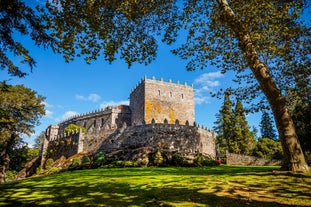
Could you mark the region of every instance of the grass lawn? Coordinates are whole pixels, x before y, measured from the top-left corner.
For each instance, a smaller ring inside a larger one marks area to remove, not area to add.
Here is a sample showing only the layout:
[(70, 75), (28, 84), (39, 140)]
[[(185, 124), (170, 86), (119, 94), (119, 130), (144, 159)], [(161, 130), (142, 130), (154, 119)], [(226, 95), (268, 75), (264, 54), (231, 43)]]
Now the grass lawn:
[(224, 166), (195, 168), (127, 168), (82, 170), (62, 173), (50, 176), (26, 179), (21, 181), (3, 184), (0, 185), (0, 206), (121, 206), (178, 206), (182, 207), (191, 206), (262, 206), (266, 207), (275, 206), (311, 206), (311, 173), (305, 174), (295, 174), (287, 172), (278, 172), (276, 167), (244, 167), (230, 166), (222, 165)]

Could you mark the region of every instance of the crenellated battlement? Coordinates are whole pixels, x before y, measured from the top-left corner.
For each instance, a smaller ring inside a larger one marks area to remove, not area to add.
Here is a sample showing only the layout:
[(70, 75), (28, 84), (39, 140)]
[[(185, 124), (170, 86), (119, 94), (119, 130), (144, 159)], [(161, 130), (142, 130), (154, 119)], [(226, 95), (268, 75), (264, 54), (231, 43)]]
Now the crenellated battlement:
[(189, 85), (188, 84), (187, 82), (184, 82), (182, 85), (178, 79), (175, 84), (172, 80), (173, 79), (169, 79), (167, 82), (162, 78), (161, 77), (158, 81), (153, 75), (151, 79), (148, 79), (146, 75), (145, 74), (144, 78), (139, 81), (131, 91), (130, 93), (133, 93), (136, 89), (137, 88), (142, 84), (148, 81), (158, 82), (159, 83), (170, 84), (177, 85), (183, 87), (191, 87), (193, 90), (193, 84)]

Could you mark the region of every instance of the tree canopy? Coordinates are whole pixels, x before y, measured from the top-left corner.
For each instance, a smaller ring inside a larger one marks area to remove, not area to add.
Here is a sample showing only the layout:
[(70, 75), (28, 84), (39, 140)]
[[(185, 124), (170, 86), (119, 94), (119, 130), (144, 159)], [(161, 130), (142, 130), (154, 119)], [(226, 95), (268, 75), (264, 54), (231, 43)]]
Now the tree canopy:
[(11, 86), (13, 85), (8, 85), (4, 82), (0, 82), (0, 87), (0, 144), (0, 183), (5, 180), (5, 171), (8, 166), (9, 162), (9, 153), (18, 142), (20, 137), (23, 135), (30, 135), (34, 132), (33, 129), (39, 122), (39, 118), (43, 116), (45, 113), (43, 101), (44, 101), (44, 97), (40, 96), (34, 91), (21, 85)]
[(16, 34), (27, 37), (31, 38), (37, 46), (41, 46), (45, 48), (52, 47), (56, 41), (52, 38), (47, 30), (47, 22), (44, 13), (44, 9), (38, 6), (34, 9), (29, 6), (24, 2), (20, 0), (6, 0), (4, 1), (0, 1), (0, 65), (2, 70), (7, 70), (10, 75), (21, 77), (25, 76), (27, 73), (21, 69), (19, 65), (16, 60), (20, 60), (21, 65), (25, 64), (32, 70), (36, 63), (36, 61), (31, 57), (30, 52), (20, 41), (16, 36)]
[(219, 148), (221, 154), (225, 154), (227, 152), (241, 154), (250, 155), (255, 145), (255, 137), (248, 124), (246, 118), (242, 103), (238, 99), (235, 104), (235, 108), (233, 110), (232, 107), (233, 103), (231, 101), (229, 91), (225, 92), (224, 101), (223, 105), (218, 115), (215, 128), (217, 134), (216, 139), (217, 144)]

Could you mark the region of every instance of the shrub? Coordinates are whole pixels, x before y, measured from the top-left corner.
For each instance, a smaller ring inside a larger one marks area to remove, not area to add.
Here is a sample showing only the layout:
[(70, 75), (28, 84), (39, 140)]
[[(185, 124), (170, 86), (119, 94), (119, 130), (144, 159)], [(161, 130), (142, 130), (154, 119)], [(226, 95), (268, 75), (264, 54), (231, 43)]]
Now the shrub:
[(81, 163), (80, 158), (73, 158), (72, 162), (69, 167), (70, 170), (78, 169), (80, 166), (80, 161)]
[(83, 156), (81, 162), (82, 169), (83, 168), (89, 168), (90, 166), (90, 162), (91, 164), (89, 157), (87, 156)]
[(124, 167), (139, 167), (140, 166), (138, 162), (132, 161), (124, 161)]
[(10, 170), (8, 171), (6, 171), (6, 182), (10, 182), (15, 180), (14, 179), (17, 174), (17, 172), (12, 170), (13, 171)]
[(48, 170), (53, 167), (54, 163), (54, 160), (52, 158), (48, 158), (50, 159), (47, 159), (45, 163), (45, 167), (44, 168)]
[(45, 175), (49, 175), (54, 174), (60, 172), (60, 168), (56, 167), (51, 167), (50, 169), (45, 171), (44, 173)]
[(217, 166), (218, 165), (216, 161), (212, 159), (205, 159), (207, 160), (203, 160), (201, 164), (203, 165), (201, 166)]
[(162, 165), (164, 160), (162, 154), (160, 150), (157, 150), (157, 151), (154, 158), (154, 164), (157, 166), (161, 165), (161, 163)]
[(104, 165), (106, 161), (106, 157), (105, 153), (101, 152), (97, 153), (94, 157), (93, 161), (92, 166), (96, 168), (100, 167)]
[(204, 165), (203, 164), (204, 159), (202, 155), (197, 155), (199, 156), (195, 157), (194, 161), (194, 165), (197, 167)]
[(140, 165), (143, 166), (148, 166), (149, 162), (149, 159), (150, 158), (146, 157), (141, 161)]
[(185, 166), (185, 161), (186, 161), (182, 156), (181, 154), (177, 153), (175, 153), (172, 157), (172, 164), (175, 166)]
[(74, 124), (70, 124), (65, 128), (64, 132), (65, 130), (65, 133), (71, 133), (77, 131), (81, 130), (79, 129), (81, 128), (83, 133), (87, 132), (86, 131), (86, 129), (82, 127), (80, 127)]
[(39, 175), (44, 173), (44, 171), (42, 167), (40, 166), (36, 168), (36, 174)]

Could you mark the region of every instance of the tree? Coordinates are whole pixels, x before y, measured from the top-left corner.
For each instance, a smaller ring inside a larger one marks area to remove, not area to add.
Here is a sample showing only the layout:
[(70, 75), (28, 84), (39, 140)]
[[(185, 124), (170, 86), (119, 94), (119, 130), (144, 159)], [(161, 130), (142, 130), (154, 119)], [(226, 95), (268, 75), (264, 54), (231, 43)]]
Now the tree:
[(268, 112), (264, 110), (262, 113), (262, 116), (260, 124), (261, 137), (265, 138), (269, 138), (274, 140), (277, 141), (277, 137), (272, 121), (273, 123), (273, 121), (270, 116)]
[(221, 153), (223, 154), (227, 151), (232, 153), (243, 154), (250, 154), (255, 145), (255, 139), (254, 135), (251, 131), (246, 119), (244, 110), (241, 101), (237, 100), (234, 111), (232, 108), (232, 103), (230, 99), (230, 92), (226, 91), (223, 105), (217, 118), (216, 125), (215, 129), (217, 134), (216, 139), (217, 144)]
[(154, 159), (153, 164), (157, 166), (159, 166), (163, 164), (164, 163), (164, 159), (161, 151), (158, 149), (154, 155)]
[(293, 119), (295, 125), (297, 129), (297, 132), (301, 146), (305, 154), (307, 160), (311, 165), (311, 103), (297, 103), (294, 108), (291, 112)]
[(214, 129), (215, 130), (217, 134), (216, 139), (217, 144), (221, 153), (225, 155), (226, 151), (232, 152), (236, 151), (233, 149), (237, 148), (237, 143), (234, 142), (234, 134), (233, 130), (234, 126), (233, 120), (234, 116), (232, 112), (232, 103), (230, 99), (230, 92), (226, 91), (224, 96), (224, 100), (223, 105), (218, 115), (217, 116), (217, 121), (215, 122), (216, 126)]
[(82, 132), (85, 133), (86, 131), (86, 129), (82, 127), (80, 127), (74, 124), (70, 124), (65, 128), (64, 132), (65, 130), (65, 133), (71, 133), (77, 131), (78, 133), (81, 128), (82, 130)]
[(234, 119), (233, 121), (234, 125), (233, 132), (236, 145), (235, 153), (243, 154), (248, 155), (251, 153), (255, 145), (255, 139), (254, 135), (251, 131), (246, 119), (245, 113), (241, 101), (237, 99), (236, 106), (234, 112)]
[(255, 147), (253, 151), (253, 154), (254, 156), (268, 159), (277, 159), (281, 160), (283, 157), (282, 148), (281, 143), (270, 138), (259, 138), (258, 142), (257, 142)]
[(28, 6), (20, 0), (8, 0), (0, 2), (0, 61), (1, 69), (3, 70), (7, 69), (8, 73), (11, 75), (21, 77), (25, 76), (27, 73), (22, 71), (20, 67), (15, 62), (19, 59), (15, 58), (13, 60), (12, 56), (19, 57), (21, 58), (20, 64), (27, 64), (30, 68), (31, 71), (36, 63), (25, 46), (20, 42), (16, 38), (16, 34), (24, 35), (32, 39), (37, 46), (42, 46), (45, 48), (52, 47), (55, 42), (53, 38), (48, 34), (47, 28), (47, 20), (42, 13), (43, 9), (37, 6), (35, 10)]
[(19, 143), (9, 152), (10, 161), (8, 170), (18, 172), (23, 169), (26, 163), (39, 155), (39, 150), (37, 149), (33, 149), (29, 148), (27, 144), (25, 143), (20, 139)]
[(130, 66), (133, 62), (148, 63), (156, 58), (157, 42), (156, 36), (161, 36), (163, 41), (170, 44), (177, 40), (178, 31), (182, 30), (187, 33), (186, 43), (182, 44), (180, 48), (174, 49), (173, 53), (188, 61), (187, 69), (191, 70), (204, 67), (210, 64), (218, 66), (224, 72), (232, 70), (237, 72), (237, 83), (244, 81), (249, 87), (245, 88), (237, 88), (236, 92), (246, 99), (251, 100), (263, 94), (273, 113), (284, 153), (284, 162), (282, 169), (307, 172), (309, 169), (304, 159), (292, 119), (288, 111), (285, 99), (280, 89), (286, 91), (289, 87), (303, 89), (310, 85), (310, 67), (311, 33), (308, 27), (304, 25), (300, 18), (305, 8), (305, 1), (282, 1), (274, 0), (262, 2), (243, 0), (232, 1), (222, 0), (213, 1), (207, 0), (187, 0), (182, 6), (179, 1), (169, 1), (157, 0), (149, 1), (133, 0), (107, 1), (56, 0), (46, 3), (50, 13), (52, 33), (58, 41), (58, 52), (63, 53), (68, 62), (76, 56), (84, 56), (87, 62), (97, 58), (102, 52), (105, 59), (111, 62), (117, 57), (123, 58)]
[(43, 131), (39, 134), (40, 135), (36, 137), (34, 141), (35, 142), (33, 147), (36, 149), (41, 150), (43, 142), (44, 142), (44, 140), (46, 137), (45, 131)]
[(4, 82), (0, 82), (0, 87), (0, 144), (0, 183), (5, 181), (5, 173), (9, 165), (9, 154), (19, 141), (21, 135), (30, 135), (33, 131), (34, 126), (39, 123), (39, 118), (43, 116), (45, 113), (43, 101), (44, 101), (44, 97), (40, 96), (34, 91), (21, 85), (11, 86), (13, 85), (8, 85)]

